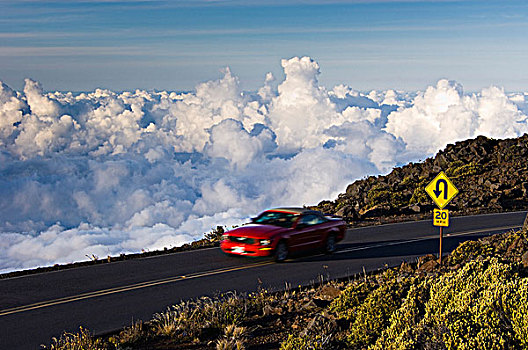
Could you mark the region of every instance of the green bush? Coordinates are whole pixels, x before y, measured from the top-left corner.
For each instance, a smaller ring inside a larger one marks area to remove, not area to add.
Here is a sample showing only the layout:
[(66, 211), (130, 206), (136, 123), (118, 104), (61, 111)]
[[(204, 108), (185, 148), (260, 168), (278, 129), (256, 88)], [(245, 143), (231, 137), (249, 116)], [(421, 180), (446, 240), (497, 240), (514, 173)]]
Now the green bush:
[(400, 208), (405, 206), (409, 204), (409, 199), (401, 192), (392, 192), (390, 196), (390, 204), (392, 208)]
[(364, 281), (358, 282), (354, 283), (343, 291), (339, 297), (332, 301), (329, 307), (329, 311), (337, 315), (338, 318), (342, 318), (350, 320), (355, 318), (355, 310), (363, 301), (369, 294), (374, 287), (369, 281)]
[(361, 349), (374, 345), (376, 341), (383, 331), (389, 324), (389, 320), (393, 313), (399, 308), (408, 289), (408, 278), (401, 281), (395, 280), (387, 280), (371, 292), (360, 305), (356, 308), (355, 317), (351, 323), (349, 333), (346, 340), (349, 347), (355, 349)]
[[(441, 276), (431, 287), (429, 300), (426, 304), (424, 317), (415, 331), (415, 339), (425, 339), (426, 344), (420, 345), (427, 347), (432, 343), (443, 343), (443, 348), (450, 349), (521, 349), (519, 338), (523, 338), (522, 333), (517, 333), (511, 325), (513, 320), (507, 315), (514, 309), (524, 309), (528, 306), (524, 299), (509, 308), (504, 307), (505, 302), (504, 297), (514, 290), (509, 285), (519, 283), (518, 276), (514, 273), (512, 265), (499, 262), (495, 257), (489, 260), (480, 259), (471, 261), (458, 270)], [(522, 325), (527, 320), (520, 316), (516, 320), (517, 324)]]
[(321, 350), (323, 349), (319, 342), (312, 341), (312, 340), (306, 337), (299, 336), (295, 336), (290, 334), (287, 340), (281, 343), (280, 350)]
[(448, 259), (450, 264), (454, 265), (469, 261), (479, 256), (489, 257), (493, 254), (494, 250), (494, 246), (484, 244), (480, 241), (465, 241), (460, 244), (450, 255)]
[(446, 171), (446, 175), (451, 178), (454, 179), (472, 175), (475, 175), (480, 173), (481, 168), (478, 163), (474, 162), (468, 163), (470, 164), (465, 164), (461, 161), (456, 161), (451, 163), (449, 167)]
[(477, 242), (469, 241), (462, 244), (451, 254), (447, 264), (455, 269), (434, 275), (403, 275), (394, 270), (389, 270), (375, 280), (357, 281), (332, 302), (329, 309), (338, 317), (349, 321), (350, 327), (341, 338), (345, 340), (348, 348), (361, 349), (492, 349), (528, 349), (528, 280), (522, 267), (514, 261), (523, 249), (512, 253), (514, 247), (525, 238), (522, 232), (514, 232), (505, 235), (490, 237)]
[(454, 175), (453, 174), (454, 169), (457, 169), (465, 165), (465, 163), (461, 160), (456, 160), (452, 162), (450, 162), (448, 167), (446, 171), (445, 170), (446, 175), (450, 176)]
[(418, 187), (414, 189), (413, 194), (409, 202), (411, 204), (417, 204), (427, 202), (429, 197), (425, 191), (425, 187), (421, 186), (423, 187)]
[(409, 176), (407, 176), (402, 180), (401, 185), (406, 186), (408, 186), (412, 184), (414, 180), (413, 181), (413, 177)]
[(411, 349), (416, 347), (416, 340), (413, 334), (413, 329), (423, 317), (425, 313), (425, 304), (429, 297), (429, 291), (430, 279), (423, 279), (415, 278), (411, 283), (406, 297), (400, 306), (391, 316), (388, 322), (389, 326), (385, 328), (372, 348), (382, 350), (390, 350)]
[(372, 207), (379, 204), (384, 204), (389, 202), (390, 198), (390, 192), (388, 186), (383, 184), (378, 184), (374, 186), (367, 192), (367, 198), (369, 206), (370, 207)]
[(389, 187), (385, 185), (376, 185), (367, 192), (368, 207), (373, 207), (377, 205), (389, 205), (393, 208), (399, 208), (404, 206), (408, 204), (409, 200), (404, 196), (402, 192), (398, 191), (391, 191)]
[(505, 286), (505, 291), (501, 298), (501, 302), (504, 307), (505, 312), (510, 323), (516, 341), (520, 346), (519, 348), (525, 349), (528, 348), (528, 278), (523, 278), (512, 282)]
[(421, 176), (417, 182), (415, 182), (415, 186), (413, 190), (412, 188), (413, 193), (409, 202), (411, 204), (417, 204), (427, 202), (429, 199), (429, 197), (425, 191), (425, 186), (429, 183), (430, 179)]

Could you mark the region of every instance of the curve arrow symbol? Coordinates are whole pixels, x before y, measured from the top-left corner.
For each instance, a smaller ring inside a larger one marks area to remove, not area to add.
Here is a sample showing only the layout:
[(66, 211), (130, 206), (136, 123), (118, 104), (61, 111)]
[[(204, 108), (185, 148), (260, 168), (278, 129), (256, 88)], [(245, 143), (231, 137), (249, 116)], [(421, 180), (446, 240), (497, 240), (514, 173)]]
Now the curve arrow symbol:
[(444, 185), (443, 191), (444, 193), (444, 199), (447, 200), (448, 198), (448, 185), (446, 180), (444, 179), (439, 179), (436, 183), (436, 190), (433, 190), (433, 191), (437, 198), (441, 195), (442, 191), (440, 189), (440, 184), (443, 183)]

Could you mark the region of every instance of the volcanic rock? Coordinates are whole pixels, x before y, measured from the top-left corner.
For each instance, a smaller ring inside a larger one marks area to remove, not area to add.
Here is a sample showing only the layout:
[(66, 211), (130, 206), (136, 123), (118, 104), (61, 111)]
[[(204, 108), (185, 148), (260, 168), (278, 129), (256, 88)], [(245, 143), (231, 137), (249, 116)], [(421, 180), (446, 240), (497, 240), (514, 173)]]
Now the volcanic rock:
[(509, 211), (528, 210), (528, 139), (528, 133), (518, 138), (499, 140), (482, 136), (448, 145), (436, 155), (419, 163), (410, 163), (402, 167), (395, 168), (388, 175), (378, 176), (371, 176), (365, 179), (358, 180), (347, 186), (345, 193), (340, 194), (336, 200), (322, 202), (314, 208), (329, 214), (341, 216), (351, 225), (362, 225), (371, 222), (391, 222), (409, 219), (430, 219), (435, 205), (425, 191), (425, 187), (440, 171), (444, 171), (459, 191), (458, 195), (448, 204), (451, 216)]

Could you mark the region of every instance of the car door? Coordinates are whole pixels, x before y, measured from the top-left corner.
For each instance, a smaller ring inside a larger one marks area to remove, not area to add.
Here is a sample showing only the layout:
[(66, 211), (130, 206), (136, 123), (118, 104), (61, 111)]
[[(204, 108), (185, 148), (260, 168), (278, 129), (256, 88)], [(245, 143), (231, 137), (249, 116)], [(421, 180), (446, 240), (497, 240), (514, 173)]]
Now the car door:
[(295, 247), (295, 249), (303, 250), (312, 248), (316, 246), (320, 240), (320, 232), (319, 228), (321, 221), (317, 215), (313, 214), (303, 214), (299, 219), (294, 229), (292, 242), (291, 247)]
[(309, 223), (310, 229), (309, 235), (307, 237), (309, 241), (306, 245), (313, 248), (321, 246), (323, 239), (324, 239), (327, 228), (325, 224), (328, 221), (322, 216), (317, 214), (313, 214), (313, 215), (310, 219)]

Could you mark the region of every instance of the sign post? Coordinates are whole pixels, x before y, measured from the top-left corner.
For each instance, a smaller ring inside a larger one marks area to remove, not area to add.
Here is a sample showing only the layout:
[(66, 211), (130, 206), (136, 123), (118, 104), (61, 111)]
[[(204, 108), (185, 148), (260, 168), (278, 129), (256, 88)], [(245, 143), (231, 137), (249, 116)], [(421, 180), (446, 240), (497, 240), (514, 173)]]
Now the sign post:
[(439, 253), (439, 263), (442, 264), (442, 249), (443, 227), (449, 227), (449, 213), (447, 209), (443, 209), (459, 192), (457, 188), (453, 184), (442, 170), (425, 188), (425, 190), (439, 208), (433, 210), (433, 226), (439, 226), (440, 230)]

